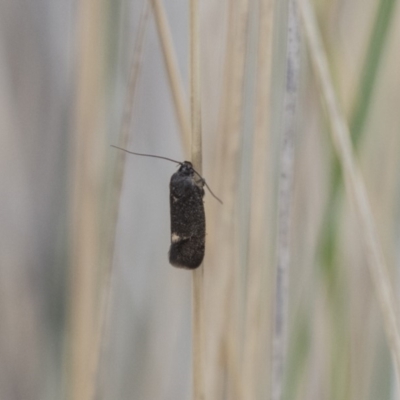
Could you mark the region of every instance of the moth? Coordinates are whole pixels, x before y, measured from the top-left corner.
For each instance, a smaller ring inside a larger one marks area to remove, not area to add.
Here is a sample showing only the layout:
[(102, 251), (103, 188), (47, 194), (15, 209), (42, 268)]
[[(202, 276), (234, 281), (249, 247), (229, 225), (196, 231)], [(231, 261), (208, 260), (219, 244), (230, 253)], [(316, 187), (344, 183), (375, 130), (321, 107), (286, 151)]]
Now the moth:
[(113, 147), (131, 154), (164, 159), (176, 163), (180, 165), (178, 171), (173, 174), (170, 181), (170, 207), (171, 229), (171, 243), (169, 251), (169, 260), (170, 264), (178, 268), (191, 269), (195, 269), (199, 267), (203, 260), (205, 252), (205, 245), (206, 223), (203, 198), (205, 193), (204, 186), (206, 186), (212, 195), (222, 204), (222, 202), (211, 190), (204, 179), (193, 167), (192, 163), (188, 161), (180, 162), (166, 157), (132, 152), (122, 148), (111, 145)]

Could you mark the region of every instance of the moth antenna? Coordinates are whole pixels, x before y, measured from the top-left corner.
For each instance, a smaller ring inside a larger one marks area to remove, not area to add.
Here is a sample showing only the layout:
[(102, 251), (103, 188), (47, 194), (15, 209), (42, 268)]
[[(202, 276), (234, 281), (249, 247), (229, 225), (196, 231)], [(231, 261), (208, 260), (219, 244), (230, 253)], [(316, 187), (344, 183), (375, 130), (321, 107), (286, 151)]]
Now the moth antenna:
[(212, 191), (208, 184), (207, 184), (205, 180), (204, 179), (204, 183), (207, 188), (212, 196), (219, 202), (220, 202), (221, 205), (223, 205), (223, 204), (222, 200), (217, 197)]
[[(182, 165), (183, 163), (173, 159), (161, 156), (134, 152), (125, 149), (114, 145), (109, 145), (112, 147), (121, 150), (130, 154), (141, 156), (156, 158), (167, 160), (178, 164)], [(212, 196), (218, 201), (222, 204), (224, 203), (214, 194), (209, 186), (206, 182), (204, 178), (195, 170), (193, 168), (193, 170), (202, 180)]]
[(221, 201), (215, 194), (214, 194), (204, 178), (195, 170), (193, 168), (193, 170), (203, 181), (205, 185), (209, 191), (212, 196), (223, 205), (222, 199)]
[(166, 157), (155, 155), (146, 154), (142, 153), (138, 153), (130, 151), (114, 145), (110, 145), (110, 146), (115, 148), (126, 152), (130, 154), (149, 157), (162, 159), (166, 160), (182, 165), (182, 162), (177, 161)]

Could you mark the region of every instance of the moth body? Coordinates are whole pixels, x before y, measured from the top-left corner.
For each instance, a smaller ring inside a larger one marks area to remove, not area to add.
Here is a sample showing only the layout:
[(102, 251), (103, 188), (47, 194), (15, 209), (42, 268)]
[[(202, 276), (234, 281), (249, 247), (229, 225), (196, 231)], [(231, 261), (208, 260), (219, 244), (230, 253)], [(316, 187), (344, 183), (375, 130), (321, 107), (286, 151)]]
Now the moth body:
[(172, 175), (170, 182), (171, 245), (169, 252), (169, 260), (172, 265), (179, 268), (192, 269), (199, 267), (203, 260), (205, 249), (205, 216), (203, 199), (204, 195), (204, 190), (203, 188), (205, 183), (203, 179), (196, 179), (195, 172), (191, 163), (185, 160), (181, 165), (177, 172)]
[(181, 162), (175, 160), (167, 157), (155, 155), (133, 152), (117, 146), (111, 145), (113, 147), (134, 155), (163, 159), (179, 164), (180, 166), (177, 172), (172, 175), (170, 182), (171, 245), (169, 251), (169, 261), (173, 266), (186, 269), (195, 269), (200, 266), (204, 258), (205, 246), (205, 215), (203, 199), (205, 193), (204, 186), (206, 186), (214, 198), (222, 204), (222, 202), (211, 190), (205, 181), (193, 167), (192, 163), (187, 161)]

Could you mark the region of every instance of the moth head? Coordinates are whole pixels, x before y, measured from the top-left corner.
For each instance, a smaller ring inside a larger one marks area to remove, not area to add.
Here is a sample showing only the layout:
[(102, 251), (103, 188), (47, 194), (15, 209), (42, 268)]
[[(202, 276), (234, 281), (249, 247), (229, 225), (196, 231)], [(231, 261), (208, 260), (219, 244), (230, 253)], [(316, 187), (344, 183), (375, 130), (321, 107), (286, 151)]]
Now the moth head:
[(180, 164), (179, 173), (186, 176), (193, 176), (194, 174), (193, 166), (191, 162), (187, 161), (185, 161)]

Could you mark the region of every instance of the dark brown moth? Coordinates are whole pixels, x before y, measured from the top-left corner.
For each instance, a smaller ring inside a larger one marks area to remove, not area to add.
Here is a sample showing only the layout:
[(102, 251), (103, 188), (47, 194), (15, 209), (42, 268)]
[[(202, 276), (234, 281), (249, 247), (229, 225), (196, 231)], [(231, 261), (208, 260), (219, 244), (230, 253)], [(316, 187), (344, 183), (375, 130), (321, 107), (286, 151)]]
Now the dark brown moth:
[(215, 196), (203, 178), (194, 169), (192, 163), (188, 161), (180, 162), (166, 157), (132, 152), (116, 146), (111, 146), (116, 148), (135, 155), (145, 156), (164, 159), (174, 162), (180, 165), (178, 171), (173, 174), (170, 181), (170, 206), (171, 228), (171, 243), (169, 251), (169, 263), (176, 267), (187, 269), (195, 269), (200, 266), (203, 260), (205, 252), (205, 239), (206, 229), (204, 205), (203, 198), (205, 193), (204, 186), (208, 188), (211, 194), (222, 204), (222, 201)]
[(170, 182), (170, 204), (171, 226), (171, 244), (169, 252), (169, 260), (172, 265), (180, 268), (193, 269), (199, 267), (203, 260), (205, 251), (205, 214), (203, 201), (204, 193), (204, 180), (196, 177), (192, 164), (185, 160), (181, 165), (178, 171), (172, 175)]

